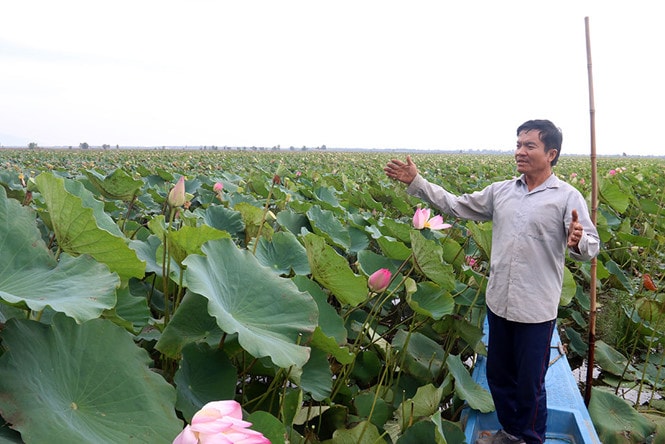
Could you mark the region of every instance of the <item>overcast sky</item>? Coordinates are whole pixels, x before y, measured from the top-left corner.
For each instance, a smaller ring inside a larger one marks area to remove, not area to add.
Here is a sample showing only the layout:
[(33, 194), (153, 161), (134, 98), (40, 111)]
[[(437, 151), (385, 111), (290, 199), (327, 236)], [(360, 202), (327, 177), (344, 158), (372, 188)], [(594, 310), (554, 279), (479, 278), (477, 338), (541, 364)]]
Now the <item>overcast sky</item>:
[(513, 149), (517, 125), (532, 118), (548, 118), (564, 130), (563, 153), (590, 153), (590, 120), (584, 16), (590, 21), (598, 154), (665, 155), (664, 121), (665, 85), (665, 30), (660, 2), (550, 1), (439, 1), (342, 0), (330, 1), (118, 0), (112, 1), (24, 0), (0, 2), (0, 145), (78, 146), (81, 142), (126, 146), (196, 145), (394, 148), (431, 149)]

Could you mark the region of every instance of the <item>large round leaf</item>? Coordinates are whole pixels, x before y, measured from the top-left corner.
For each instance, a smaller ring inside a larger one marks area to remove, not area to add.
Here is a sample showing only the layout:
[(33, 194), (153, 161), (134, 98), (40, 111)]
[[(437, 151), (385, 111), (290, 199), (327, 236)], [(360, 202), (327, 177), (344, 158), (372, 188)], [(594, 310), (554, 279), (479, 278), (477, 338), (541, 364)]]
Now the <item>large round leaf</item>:
[(427, 281), (418, 283), (417, 290), (413, 295), (409, 295), (407, 299), (409, 306), (417, 313), (425, 315), (433, 319), (438, 320), (444, 316), (453, 313), (455, 308), (455, 301), (451, 294), (432, 282)]
[(401, 365), (403, 370), (416, 377), (426, 381), (430, 381), (436, 378), (440, 373), (445, 357), (445, 353), (441, 345), (421, 333), (417, 332), (410, 333), (400, 329), (395, 335), (392, 342), (393, 346), (401, 351), (404, 356), (404, 360)]
[(589, 405), (589, 413), (598, 432), (601, 441), (606, 444), (641, 443), (646, 442), (647, 437), (655, 431), (655, 425), (648, 420), (633, 408), (625, 401), (612, 393), (596, 388), (592, 388), (592, 394)]
[(207, 343), (192, 343), (183, 349), (183, 355), (179, 368), (174, 377), (177, 388), (177, 399), (176, 406), (183, 415), (187, 422), (191, 422), (193, 415), (209, 402), (220, 400), (229, 400), (235, 397), (237, 378), (237, 371), (224, 351), (218, 348), (212, 349)]
[(224, 334), (217, 324), (216, 319), (209, 314), (207, 308), (208, 300), (200, 295), (188, 291), (182, 301), (171, 320), (165, 328), (155, 347), (159, 351), (170, 358), (177, 359), (186, 345), (196, 342), (204, 342), (212, 346), (220, 343)]
[(182, 428), (182, 422), (176, 417), (174, 409), (175, 391), (163, 378), (149, 369), (150, 360), (146, 351), (136, 346), (126, 331), (109, 321), (98, 319), (80, 324), (58, 313), (50, 326), (33, 321), (11, 319), (2, 333), (3, 342), (7, 350), (0, 358), (0, 411), (13, 428), (19, 431), (26, 443), (140, 442), (161, 443), (171, 442)]
[(318, 312), (315, 301), (306, 293), (300, 291), (291, 280), (279, 277), (271, 269), (260, 264), (254, 256), (247, 251), (238, 249), (230, 238), (207, 242), (202, 249), (206, 256), (191, 255), (182, 263), (187, 266), (186, 277), (190, 290), (208, 298), (208, 312), (216, 318), (219, 326), (227, 333), (238, 333), (239, 342), (247, 352), (256, 357), (269, 356), (275, 364), (281, 367), (297, 366), (302, 367), (309, 358), (309, 348), (297, 344), (308, 340), (317, 324)]
[(455, 286), (455, 274), (452, 266), (443, 261), (443, 250), (438, 242), (426, 239), (418, 230), (412, 230), (411, 235), (412, 247), (414, 259), (420, 270), (430, 279), (441, 286), (444, 290), (453, 290)]
[(0, 186), (0, 267), (0, 299), (12, 304), (25, 305), (34, 311), (40, 311), (49, 306), (56, 311), (64, 313), (80, 322), (99, 317), (104, 310), (114, 307), (116, 300), (115, 290), (120, 283), (117, 275), (110, 272), (106, 266), (95, 261), (87, 256), (72, 257), (62, 253), (59, 263), (53, 257), (43, 241), (36, 225), (34, 212), (22, 206), (15, 199), (7, 199), (4, 188)]
[(313, 276), (317, 282), (332, 292), (339, 302), (355, 306), (367, 299), (368, 295), (367, 279), (363, 276), (357, 275), (350, 268), (347, 260), (336, 252), (333, 247), (327, 244), (323, 238), (310, 232), (302, 238), (304, 242)]
[(306, 275), (310, 274), (310, 269), (305, 248), (302, 245), (292, 233), (287, 231), (275, 233), (270, 241), (263, 238), (259, 239), (256, 254), (257, 259), (264, 265), (274, 270), (277, 274), (288, 275), (293, 271), (296, 275)]
[(567, 267), (564, 267), (564, 272), (562, 290), (559, 304), (562, 306), (567, 306), (571, 302), (575, 295), (577, 290), (577, 286), (573, 275)]
[(449, 355), (446, 361), (449, 370), (455, 379), (455, 392), (461, 399), (466, 401), (472, 409), (478, 410), (483, 413), (487, 413), (493, 411), (495, 407), (490, 393), (473, 380), (467, 369), (463, 364), (459, 355)]
[(143, 181), (135, 179), (122, 169), (118, 168), (107, 176), (103, 176), (94, 170), (87, 170), (83, 172), (98, 191), (106, 198), (111, 199), (116, 199), (126, 201), (131, 201), (134, 197), (144, 185)]
[(307, 214), (313, 229), (316, 234), (326, 238), (335, 245), (346, 250), (350, 250), (351, 240), (348, 228), (344, 226), (332, 211), (323, 210), (318, 206), (312, 206)]
[(105, 213), (103, 204), (94, 198), (91, 192), (84, 188), (82, 183), (58, 177), (50, 173), (42, 173), (34, 179), (47, 205), (52, 224), (57, 237), (59, 247), (64, 251), (73, 255), (88, 254), (98, 261), (106, 264), (110, 270), (116, 272), (123, 280), (132, 277), (143, 278), (145, 273), (145, 264), (138, 259), (136, 252), (129, 248), (127, 239), (109, 215)]

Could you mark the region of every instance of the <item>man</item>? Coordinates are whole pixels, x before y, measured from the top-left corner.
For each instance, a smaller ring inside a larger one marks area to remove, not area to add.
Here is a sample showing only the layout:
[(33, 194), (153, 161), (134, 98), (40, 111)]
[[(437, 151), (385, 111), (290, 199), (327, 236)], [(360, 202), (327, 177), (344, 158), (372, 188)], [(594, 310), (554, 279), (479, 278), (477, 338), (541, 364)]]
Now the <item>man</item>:
[(589, 260), (598, 254), (600, 244), (597, 232), (590, 219), (584, 198), (575, 188), (557, 178), (552, 171), (561, 153), (562, 132), (549, 120), (530, 120), (518, 127), (515, 159), (520, 178), (493, 183), (481, 191), (457, 196), (423, 178), (408, 155), (405, 162), (393, 159), (383, 168), (387, 176), (408, 185), (407, 192), (428, 202), (450, 216), (479, 221), (492, 221), (493, 230), (489, 280), (486, 292), (487, 315), (489, 326), (487, 369), (488, 382), (502, 429), (495, 434), (478, 440), (477, 444), (544, 443), (547, 414), (545, 376), (549, 361), (551, 336), (555, 325), (562, 286), (566, 249), (571, 257), (577, 260)]

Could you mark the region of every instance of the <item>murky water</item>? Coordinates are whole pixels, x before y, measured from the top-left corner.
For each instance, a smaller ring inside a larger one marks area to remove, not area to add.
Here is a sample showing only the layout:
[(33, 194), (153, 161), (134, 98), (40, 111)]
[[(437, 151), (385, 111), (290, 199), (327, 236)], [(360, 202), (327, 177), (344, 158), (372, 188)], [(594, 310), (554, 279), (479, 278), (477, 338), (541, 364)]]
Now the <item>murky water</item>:
[[(644, 385), (640, 394), (638, 385), (635, 388), (619, 388), (617, 395), (628, 401), (632, 404), (643, 404), (648, 403), (650, 399), (661, 399), (662, 397), (658, 392), (654, 392)], [(586, 383), (587, 371), (586, 360), (581, 365), (581, 366), (572, 370), (573, 375), (580, 386), (582, 386)], [(598, 368), (594, 368), (592, 377), (595, 381), (600, 375), (600, 371)], [(638, 393), (639, 395), (639, 403), (638, 400)]]

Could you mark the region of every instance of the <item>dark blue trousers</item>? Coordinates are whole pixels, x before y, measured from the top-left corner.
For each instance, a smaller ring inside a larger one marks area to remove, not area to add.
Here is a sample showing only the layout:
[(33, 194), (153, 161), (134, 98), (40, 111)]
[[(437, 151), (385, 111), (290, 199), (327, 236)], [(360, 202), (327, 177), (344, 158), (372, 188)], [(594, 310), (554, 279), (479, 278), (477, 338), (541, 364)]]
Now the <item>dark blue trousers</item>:
[(487, 363), (487, 378), (499, 421), (506, 432), (522, 438), (528, 444), (544, 443), (547, 417), (547, 404), (545, 384), (545, 375), (549, 365), (550, 346), (555, 320), (534, 324), (509, 321), (493, 313), (488, 308), (489, 337)]

